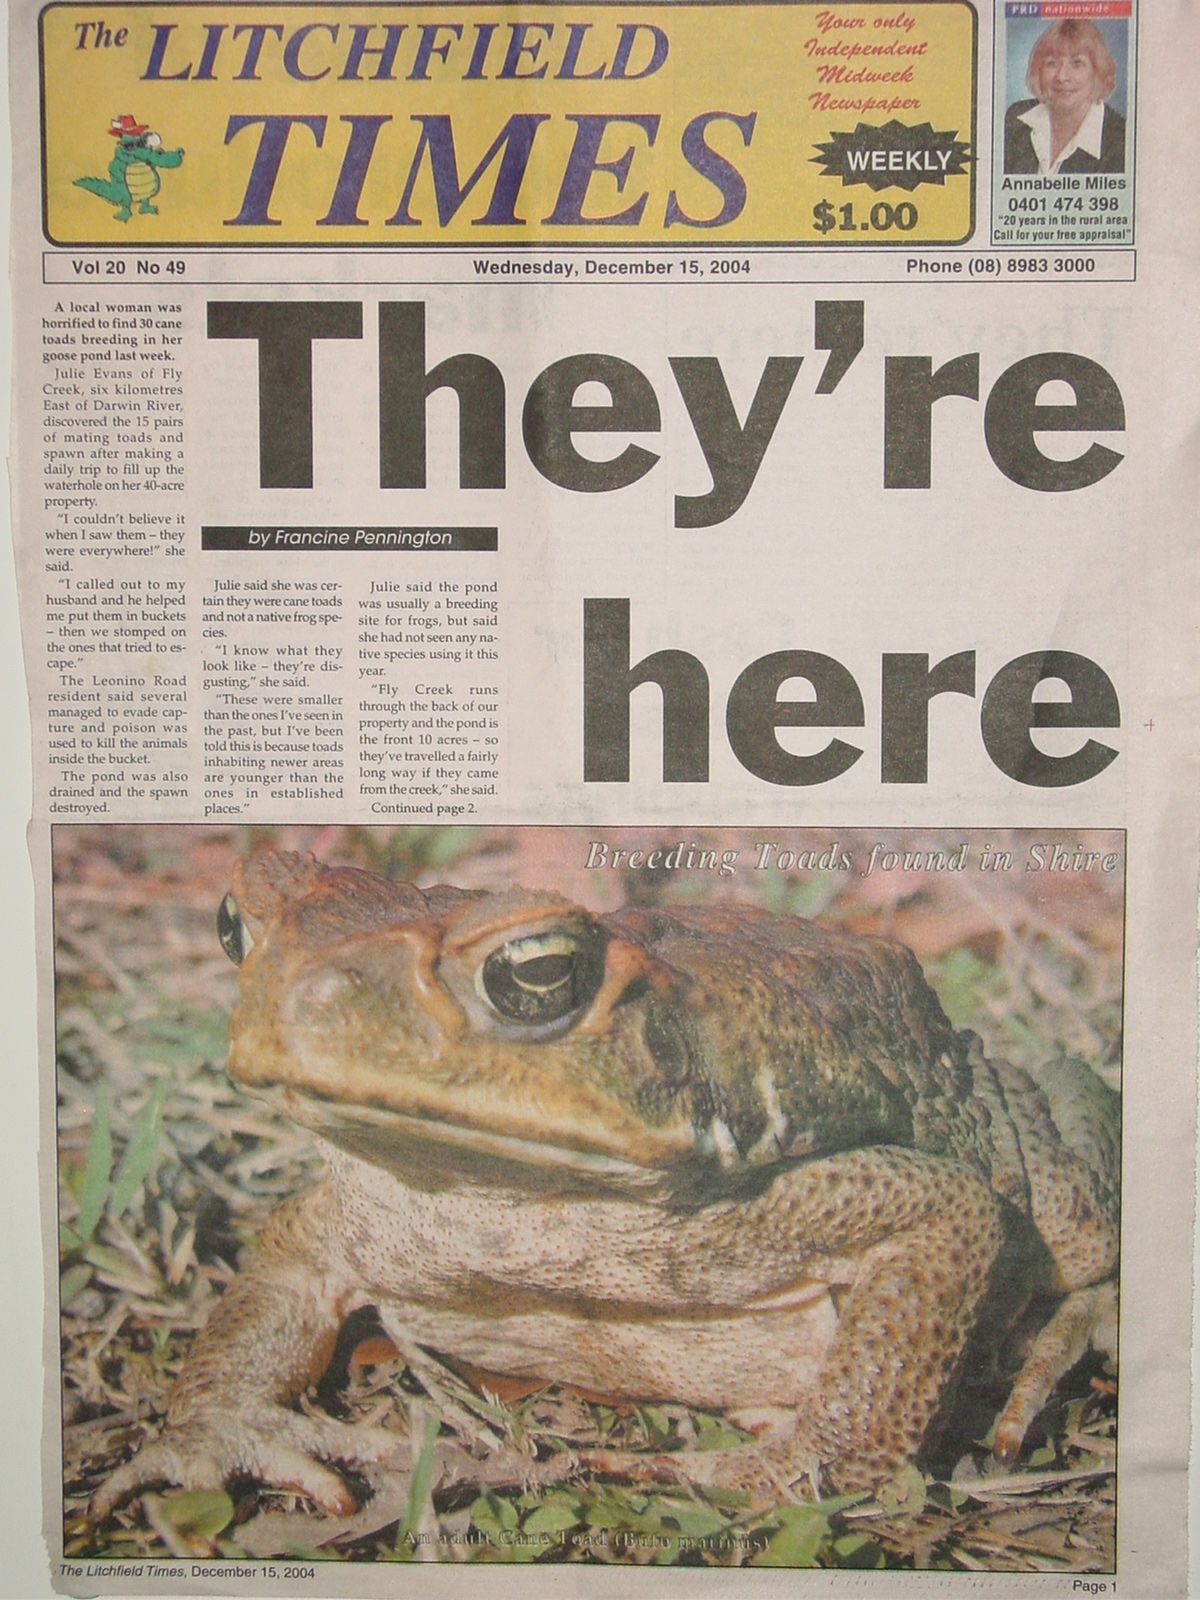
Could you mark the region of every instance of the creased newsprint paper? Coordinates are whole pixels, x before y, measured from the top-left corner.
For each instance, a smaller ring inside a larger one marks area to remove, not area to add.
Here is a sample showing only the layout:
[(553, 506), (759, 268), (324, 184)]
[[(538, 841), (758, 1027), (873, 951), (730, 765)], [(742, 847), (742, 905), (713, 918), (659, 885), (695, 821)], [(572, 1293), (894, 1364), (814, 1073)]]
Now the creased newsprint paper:
[(370, 1596), (1182, 1595), (1186, 1592), (1197, 852), (1196, 561), (1195, 7), (1128, 0), (640, 0), (16, 3), (10, 20), (16, 176), (16, 548), (34, 739), (47, 1283), (43, 1475), (48, 1578), (61, 1593)]

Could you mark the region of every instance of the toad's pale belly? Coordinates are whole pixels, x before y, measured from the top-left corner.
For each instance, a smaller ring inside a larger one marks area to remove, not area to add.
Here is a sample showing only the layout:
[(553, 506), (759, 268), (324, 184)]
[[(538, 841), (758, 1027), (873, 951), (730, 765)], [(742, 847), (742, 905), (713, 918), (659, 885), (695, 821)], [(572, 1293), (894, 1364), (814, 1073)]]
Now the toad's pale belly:
[[(499, 1375), (570, 1384), (615, 1398), (670, 1399), (694, 1406), (724, 1408), (795, 1405), (812, 1390), (839, 1323), (831, 1285), (853, 1281), (855, 1262), (830, 1258), (799, 1265), (755, 1257), (733, 1269), (736, 1241), (700, 1224), (704, 1250), (681, 1218), (672, 1222), (651, 1206), (608, 1200), (584, 1204), (544, 1203), (480, 1189), (420, 1193), (370, 1165), (332, 1151), (329, 1161), (339, 1180), (331, 1199), (330, 1231), (351, 1261), (360, 1301), (373, 1300), (388, 1331), (401, 1346), (414, 1343)], [(698, 1253), (733, 1293), (691, 1299), (682, 1293)]]
[(829, 1289), (815, 1284), (782, 1310), (708, 1319), (669, 1318), (625, 1321), (567, 1314), (560, 1310), (494, 1316), (433, 1309), (426, 1305), (383, 1303), (379, 1308), (385, 1328), (399, 1343), (414, 1342), (472, 1365), (509, 1376), (567, 1383), (612, 1398), (673, 1400), (692, 1406), (720, 1409), (796, 1405), (815, 1388), (821, 1366), (837, 1327), (837, 1315)]

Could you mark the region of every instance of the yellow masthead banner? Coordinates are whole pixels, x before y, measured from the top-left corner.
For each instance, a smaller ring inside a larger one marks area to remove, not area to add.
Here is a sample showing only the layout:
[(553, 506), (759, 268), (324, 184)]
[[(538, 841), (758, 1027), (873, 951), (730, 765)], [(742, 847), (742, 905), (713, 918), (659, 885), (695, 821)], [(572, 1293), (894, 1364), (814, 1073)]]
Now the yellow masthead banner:
[(467, 4), (241, 4), (51, 5), (41, 13), (45, 229), (51, 243), (104, 245), (683, 245), (953, 243), (969, 237), (973, 223), (976, 16), (966, 0), (872, 3), (486, 5)]

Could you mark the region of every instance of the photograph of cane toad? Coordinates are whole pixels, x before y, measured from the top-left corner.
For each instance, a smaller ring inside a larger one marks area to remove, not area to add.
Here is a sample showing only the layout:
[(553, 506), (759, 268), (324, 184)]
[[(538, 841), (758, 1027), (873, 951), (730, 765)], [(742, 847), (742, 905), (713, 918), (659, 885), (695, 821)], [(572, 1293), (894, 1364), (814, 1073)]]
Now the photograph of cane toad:
[(54, 829), (64, 1552), (70, 1558), (549, 1563), (1066, 1573), (1114, 1571), (1124, 839), (1120, 832), (678, 828), (73, 825)]

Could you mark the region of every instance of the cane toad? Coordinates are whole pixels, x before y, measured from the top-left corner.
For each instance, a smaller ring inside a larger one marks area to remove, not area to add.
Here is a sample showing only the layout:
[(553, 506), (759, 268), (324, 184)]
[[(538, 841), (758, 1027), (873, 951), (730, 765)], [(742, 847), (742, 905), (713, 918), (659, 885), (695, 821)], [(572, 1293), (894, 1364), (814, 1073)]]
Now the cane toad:
[(300, 1490), (327, 1511), (348, 1512), (355, 1501), (330, 1462), (365, 1465), (395, 1452), (395, 1435), (300, 1412), (292, 1403), (328, 1360), (339, 1326), (354, 1309), (373, 1304), (401, 1348), (420, 1346), (486, 1371), (572, 1384), (603, 1396), (668, 1400), (743, 1416), (772, 1409), (784, 1424), (739, 1450), (671, 1458), (681, 1476), (733, 1484), (867, 1486), (915, 1458), (989, 1298), (1055, 1297), (996, 1429), (996, 1453), (1012, 1458), (1052, 1386), (1093, 1340), (1112, 1342), (1117, 1244), (1116, 1098), (1085, 1065), (1063, 1060), (1036, 1075), (985, 1058), (974, 1037), (954, 1031), (907, 948), (741, 908), (628, 909), (599, 918), (549, 893), (420, 888), (267, 850), (241, 863), (221, 916), (223, 942), (243, 967), (229, 1062), (233, 1079), (327, 1142), (329, 1170), (316, 1187), (281, 1208), (184, 1363), (161, 1437), (111, 1477), (94, 1501), (98, 1515), (156, 1479), (207, 1489), (239, 1473)]

